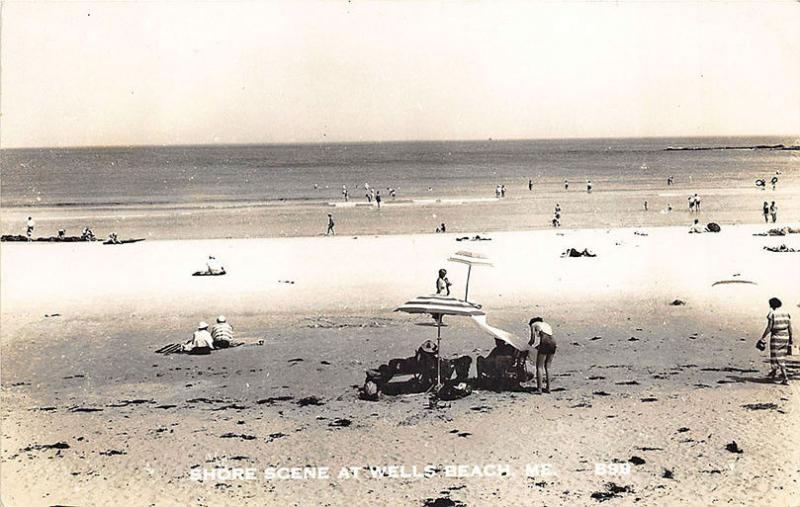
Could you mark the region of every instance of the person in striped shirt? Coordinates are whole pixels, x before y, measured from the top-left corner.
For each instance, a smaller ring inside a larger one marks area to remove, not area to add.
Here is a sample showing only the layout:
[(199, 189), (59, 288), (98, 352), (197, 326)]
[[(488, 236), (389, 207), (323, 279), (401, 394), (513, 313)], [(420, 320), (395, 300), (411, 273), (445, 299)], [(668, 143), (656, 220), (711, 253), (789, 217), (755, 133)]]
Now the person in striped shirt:
[(233, 340), (233, 330), (231, 325), (226, 320), (225, 316), (221, 315), (217, 319), (216, 324), (213, 325), (211, 332), (213, 340), (213, 344), (215, 348), (228, 348)]
[(763, 342), (767, 336), (770, 336), (770, 356), (771, 370), (768, 376), (773, 379), (779, 370), (782, 376), (782, 384), (788, 384), (788, 377), (786, 372), (785, 357), (791, 353), (792, 341), (792, 334), (791, 317), (787, 312), (779, 310), (783, 303), (777, 298), (770, 298), (769, 303), (771, 310), (767, 316), (767, 325), (759, 341), (762, 345), (758, 348), (763, 348)]

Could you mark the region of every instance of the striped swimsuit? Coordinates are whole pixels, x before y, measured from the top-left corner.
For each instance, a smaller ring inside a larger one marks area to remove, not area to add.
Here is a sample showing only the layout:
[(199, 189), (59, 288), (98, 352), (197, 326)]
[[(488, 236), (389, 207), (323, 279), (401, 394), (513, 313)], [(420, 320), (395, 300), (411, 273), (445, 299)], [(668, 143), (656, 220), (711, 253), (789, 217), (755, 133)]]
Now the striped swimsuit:
[(772, 322), (770, 342), (770, 361), (773, 367), (781, 366), (785, 368), (785, 358), (787, 354), (787, 349), (789, 338), (790, 315), (785, 312), (772, 310), (767, 316)]

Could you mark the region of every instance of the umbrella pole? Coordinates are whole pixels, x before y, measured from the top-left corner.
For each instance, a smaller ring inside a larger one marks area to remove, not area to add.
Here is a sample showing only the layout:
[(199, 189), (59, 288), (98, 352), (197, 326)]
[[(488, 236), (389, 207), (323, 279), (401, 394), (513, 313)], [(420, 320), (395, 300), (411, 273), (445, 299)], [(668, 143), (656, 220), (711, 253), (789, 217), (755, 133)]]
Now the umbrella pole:
[(441, 362), (440, 351), (441, 331), (442, 315), (440, 314), (437, 320), (437, 393), (441, 385)]
[(466, 283), (465, 290), (465, 296), (464, 301), (468, 303), (468, 293), (471, 270), (472, 265), (468, 263), (468, 270)]

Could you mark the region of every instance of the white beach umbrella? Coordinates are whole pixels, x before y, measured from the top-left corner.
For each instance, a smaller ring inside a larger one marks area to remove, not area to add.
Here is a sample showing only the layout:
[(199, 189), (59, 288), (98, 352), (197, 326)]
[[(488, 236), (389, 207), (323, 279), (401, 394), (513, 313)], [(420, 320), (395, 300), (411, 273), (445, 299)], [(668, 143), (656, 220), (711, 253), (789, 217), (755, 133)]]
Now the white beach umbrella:
[(441, 384), (440, 359), (440, 350), (442, 316), (447, 315), (470, 317), (485, 316), (485, 313), (479, 305), (459, 300), (453, 297), (432, 295), (434, 296), (421, 296), (409, 301), (393, 310), (413, 314), (430, 314), (436, 319), (437, 325), (437, 389)]
[(469, 282), (471, 273), (471, 269), (473, 265), (493, 266), (486, 256), (482, 254), (468, 251), (459, 251), (447, 259), (448, 261), (466, 264), (468, 267), (467, 278), (465, 288), (465, 293), (464, 302), (468, 301)]

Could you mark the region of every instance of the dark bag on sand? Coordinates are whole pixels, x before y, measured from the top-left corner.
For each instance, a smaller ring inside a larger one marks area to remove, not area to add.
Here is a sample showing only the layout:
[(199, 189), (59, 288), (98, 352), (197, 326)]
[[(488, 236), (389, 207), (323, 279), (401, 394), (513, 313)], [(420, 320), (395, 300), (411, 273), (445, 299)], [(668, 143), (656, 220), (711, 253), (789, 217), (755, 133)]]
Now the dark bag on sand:
[(457, 383), (447, 383), (438, 391), (438, 398), (445, 401), (455, 400), (465, 397), (472, 393), (472, 388), (466, 382), (461, 382)]
[(706, 229), (710, 232), (712, 232), (717, 233), (721, 231), (721, 227), (716, 223), (711, 222), (713, 223), (708, 223)]

